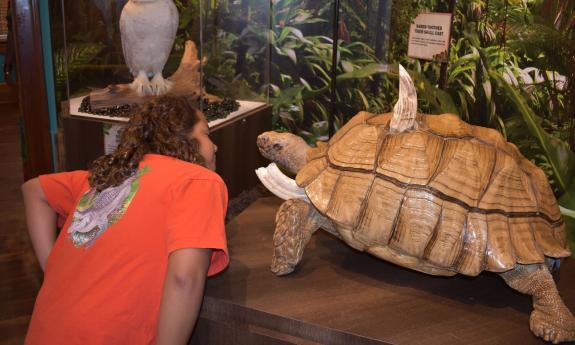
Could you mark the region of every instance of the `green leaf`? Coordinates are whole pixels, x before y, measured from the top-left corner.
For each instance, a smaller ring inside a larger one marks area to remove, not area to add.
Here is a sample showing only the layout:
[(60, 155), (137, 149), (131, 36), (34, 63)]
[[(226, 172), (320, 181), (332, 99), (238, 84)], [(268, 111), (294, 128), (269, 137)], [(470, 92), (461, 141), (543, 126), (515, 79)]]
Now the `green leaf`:
[(561, 206), (559, 206), (562, 215), (570, 217), (575, 219), (575, 211), (570, 209), (565, 208)]
[(304, 86), (307, 90), (312, 91), (312, 88), (306, 80), (300, 77), (300, 81)]
[(368, 110), (369, 108), (369, 102), (367, 98), (361, 90), (357, 89), (356, 90), (356, 91), (361, 98), (364, 106), (364, 110)]
[(195, 10), (193, 7), (189, 7), (180, 14), (180, 18), (179, 29), (185, 29), (192, 21), (196, 16)]
[(295, 28), (290, 28), (293, 35), (296, 37), (301, 41), (305, 43), (311, 44), (311, 42), (305, 38), (303, 34), (299, 29)]
[(291, 32), (290, 27), (284, 27), (281, 32), (279, 37), (277, 39), (277, 43), (280, 43), (284, 41), (290, 33)]
[(491, 78), (498, 81), (498, 83), (505, 91), (509, 99), (517, 109), (531, 134), (537, 141), (541, 149), (546, 156), (552, 169), (554, 178), (563, 196), (575, 201), (575, 191), (572, 190), (575, 185), (575, 155), (569, 148), (567, 144), (553, 137), (544, 130), (537, 121), (537, 117), (527, 103), (524, 98), (495, 71), (489, 71)]
[(354, 65), (347, 61), (342, 61), (342, 67), (345, 72), (352, 72), (354, 69)]
[(337, 80), (359, 79), (369, 77), (376, 74), (381, 73), (385, 73), (389, 72), (389, 66), (387, 65), (374, 63), (354, 70), (352, 72), (348, 72), (337, 76)]

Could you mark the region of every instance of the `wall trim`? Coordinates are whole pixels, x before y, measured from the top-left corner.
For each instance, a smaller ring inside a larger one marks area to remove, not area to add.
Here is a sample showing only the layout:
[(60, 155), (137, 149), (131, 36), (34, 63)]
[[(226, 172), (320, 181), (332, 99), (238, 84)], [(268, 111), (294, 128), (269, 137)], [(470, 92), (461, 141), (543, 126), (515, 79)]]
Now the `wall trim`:
[(42, 174), (53, 172), (52, 147), (49, 118), (48, 102), (44, 72), (44, 66), (39, 5), (39, 0), (12, 0), (11, 7), (13, 22), (14, 41), (16, 54), (16, 65), (20, 106), (20, 113), (23, 120), (25, 148), (24, 157), (24, 176), (26, 180)]

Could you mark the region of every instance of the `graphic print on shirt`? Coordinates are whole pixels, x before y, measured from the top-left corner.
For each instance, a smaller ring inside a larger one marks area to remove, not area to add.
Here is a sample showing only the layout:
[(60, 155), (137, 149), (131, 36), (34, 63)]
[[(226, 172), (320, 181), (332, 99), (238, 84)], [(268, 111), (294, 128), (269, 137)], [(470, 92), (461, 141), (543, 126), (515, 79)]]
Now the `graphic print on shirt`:
[(78, 248), (85, 245), (87, 249), (92, 246), (98, 237), (102, 235), (107, 229), (121, 219), (127, 210), (135, 196), (140, 186), (140, 182), (139, 178), (150, 169), (146, 166), (117, 186), (107, 188), (101, 192), (97, 193), (95, 189), (91, 189), (82, 196), (79, 201), (74, 212), (72, 223), (68, 229), (69, 238), (77, 249)]

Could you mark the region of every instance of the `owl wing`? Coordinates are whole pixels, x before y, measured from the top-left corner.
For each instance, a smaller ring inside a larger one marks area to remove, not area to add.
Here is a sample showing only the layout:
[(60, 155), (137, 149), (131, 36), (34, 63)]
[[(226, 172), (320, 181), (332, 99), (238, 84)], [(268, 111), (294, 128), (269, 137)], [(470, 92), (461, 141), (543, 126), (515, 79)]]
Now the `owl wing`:
[(171, 38), (172, 36), (174, 40), (175, 39), (177, 31), (179, 27), (179, 13), (176, 6), (175, 5), (171, 0), (170, 2), (169, 13), (170, 13), (169, 17), (171, 22), (170, 23), (170, 30), (171, 28), (170, 34), (169, 32)]
[(132, 54), (133, 50), (132, 48), (135, 42), (132, 40), (137, 40), (137, 34), (135, 28), (135, 21), (133, 15), (131, 11), (131, 4), (129, 1), (124, 7), (121, 14), (120, 21), (120, 29), (122, 46), (123, 54), (125, 62), (133, 76), (136, 77), (138, 72), (135, 68), (134, 59)]

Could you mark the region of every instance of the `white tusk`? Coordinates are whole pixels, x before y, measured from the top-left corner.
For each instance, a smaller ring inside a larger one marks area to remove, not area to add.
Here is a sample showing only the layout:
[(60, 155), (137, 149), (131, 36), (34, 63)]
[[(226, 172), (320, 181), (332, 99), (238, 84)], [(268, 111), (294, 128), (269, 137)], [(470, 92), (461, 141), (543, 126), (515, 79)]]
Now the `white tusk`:
[(394, 112), (393, 117), (390, 123), (390, 127), (393, 132), (403, 132), (412, 129), (417, 129), (417, 124), (416, 120), (417, 112), (417, 92), (412, 80), (408, 73), (401, 64), (399, 66), (400, 83), (399, 92), (399, 99), (394, 108)]
[(275, 163), (271, 163), (268, 167), (263, 167), (256, 169), (256, 173), (259, 179), (267, 189), (271, 191), (275, 195), (285, 200), (294, 199), (301, 199), (309, 203), (309, 200), (304, 189), (296, 185), (295, 180), (288, 177), (279, 169)]

